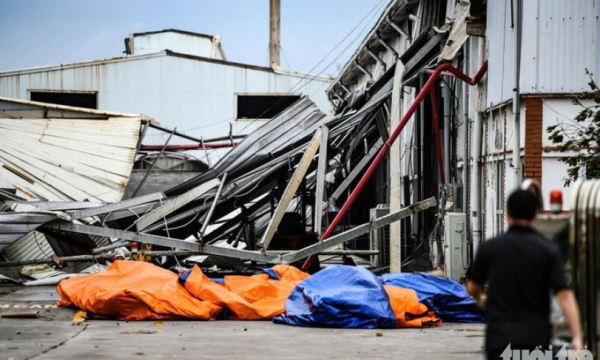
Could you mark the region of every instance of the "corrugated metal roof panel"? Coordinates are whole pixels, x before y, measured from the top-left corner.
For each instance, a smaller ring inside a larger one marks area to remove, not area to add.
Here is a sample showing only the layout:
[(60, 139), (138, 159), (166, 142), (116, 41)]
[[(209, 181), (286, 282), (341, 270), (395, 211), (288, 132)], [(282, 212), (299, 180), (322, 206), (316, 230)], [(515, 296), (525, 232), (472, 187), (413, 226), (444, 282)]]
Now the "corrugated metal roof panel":
[(0, 134), (3, 140), (0, 144), (0, 177), (3, 183), (8, 182), (20, 191), (21, 195), (31, 199), (37, 198), (50, 201), (81, 201), (116, 202), (122, 198), (133, 164), (141, 121), (139, 118), (111, 118), (107, 120), (22, 119), (18, 120), (0, 119)]
[(11, 261), (22, 261), (43, 258), (50, 258), (55, 254), (44, 235), (34, 230), (22, 238), (16, 241), (2, 250), (10, 262)]

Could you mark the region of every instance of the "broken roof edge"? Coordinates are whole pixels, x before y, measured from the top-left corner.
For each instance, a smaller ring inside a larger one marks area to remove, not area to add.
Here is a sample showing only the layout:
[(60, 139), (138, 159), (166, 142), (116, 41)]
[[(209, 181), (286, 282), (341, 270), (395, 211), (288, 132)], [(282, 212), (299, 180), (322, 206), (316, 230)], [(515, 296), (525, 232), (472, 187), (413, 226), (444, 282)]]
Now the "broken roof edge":
[(320, 74), (315, 75), (310, 73), (306, 73), (290, 70), (285, 70), (278, 68), (273, 69), (273, 70), (276, 74), (304, 78), (309, 79), (310, 77), (310, 81), (316, 80), (323, 81), (333, 81), (336, 77), (332, 75), (318, 75)]
[(332, 81), (334, 77), (320, 75), (316, 75), (294, 71), (256, 65), (242, 63), (219, 59), (206, 57), (195, 55), (180, 53), (166, 49), (166, 55), (176, 57), (208, 62), (213, 63), (244, 68), (273, 73), (280, 75), (291, 76), (303, 78), (310, 78), (311, 80), (328, 81)]
[(362, 50), (366, 47), (375, 34), (376, 34), (380, 27), (386, 25), (388, 20), (388, 17), (394, 14), (404, 6), (413, 5), (421, 1), (419, 0), (391, 0), (381, 13), (378, 20), (364, 38), (353, 54), (348, 60), (340, 72), (335, 78), (330, 86), (325, 90), (329, 94), (343, 78), (349, 70), (354, 64)]
[[(0, 97), (0, 102), (11, 103), (56, 110), (60, 111), (80, 113), (90, 114), (108, 117), (116, 117), (139, 118), (144, 121), (159, 125), (159, 121), (144, 114), (133, 114), (85, 108), (62, 105), (19, 99), (3, 97)], [(2, 109), (0, 109), (0, 114), (2, 113)]]
[(131, 34), (131, 36), (143, 36), (164, 33), (171, 32), (176, 33), (193, 36), (205, 38), (209, 39), (213, 39), (215, 36), (213, 35), (182, 30), (170, 28), (171, 29), (165, 29), (161, 30), (144, 32), (136, 33)]

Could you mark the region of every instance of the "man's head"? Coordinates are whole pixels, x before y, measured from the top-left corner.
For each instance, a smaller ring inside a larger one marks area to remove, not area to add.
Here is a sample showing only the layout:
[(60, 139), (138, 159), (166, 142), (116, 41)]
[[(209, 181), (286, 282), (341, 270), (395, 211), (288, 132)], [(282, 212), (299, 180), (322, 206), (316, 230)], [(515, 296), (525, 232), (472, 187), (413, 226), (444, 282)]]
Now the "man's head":
[(517, 225), (524, 226), (531, 226), (538, 214), (538, 201), (535, 195), (531, 191), (523, 190), (516, 190), (509, 196), (506, 204), (508, 225), (513, 226)]

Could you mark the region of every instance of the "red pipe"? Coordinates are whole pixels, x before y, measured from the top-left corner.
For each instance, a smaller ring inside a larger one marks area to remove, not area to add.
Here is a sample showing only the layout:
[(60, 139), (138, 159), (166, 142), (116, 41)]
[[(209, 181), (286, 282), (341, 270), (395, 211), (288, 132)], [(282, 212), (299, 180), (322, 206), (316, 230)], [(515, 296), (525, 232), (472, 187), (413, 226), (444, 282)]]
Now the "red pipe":
[[(227, 148), (234, 147), (238, 145), (238, 143), (206, 143), (203, 147), (201, 144), (179, 145), (169, 145), (164, 148), (164, 151), (172, 151), (195, 150), (210, 149)], [(163, 149), (163, 145), (143, 145), (140, 147), (140, 151), (160, 151)]]
[[(383, 160), (390, 148), (425, 97), (427, 93), (431, 89), (442, 72), (447, 71), (453, 74), (458, 78), (470, 85), (475, 85), (483, 76), (487, 70), (487, 59), (472, 79), (448, 63), (440, 65), (432, 74), (402, 118), (400, 123), (396, 127), (367, 170), (338, 213), (319, 241), (323, 241), (330, 237), (335, 229), (341, 221), (375, 171), (380, 162)], [(315, 260), (315, 256), (311, 255), (302, 266), (302, 270), (306, 271), (312, 264)]]
[(445, 175), (442, 156), (441, 144), (439, 134), (439, 122), (438, 118), (437, 105), (434, 87), (430, 87), (430, 96), (432, 104), (433, 121), (435, 136), (435, 140), (437, 153), (437, 157), (440, 177), (440, 183), (445, 185)]

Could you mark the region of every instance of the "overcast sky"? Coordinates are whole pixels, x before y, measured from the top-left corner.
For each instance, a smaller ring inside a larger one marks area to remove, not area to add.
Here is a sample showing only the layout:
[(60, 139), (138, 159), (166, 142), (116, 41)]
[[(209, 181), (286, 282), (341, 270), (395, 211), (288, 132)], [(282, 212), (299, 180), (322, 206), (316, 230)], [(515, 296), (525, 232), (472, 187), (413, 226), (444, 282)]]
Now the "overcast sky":
[[(173, 28), (220, 36), (228, 60), (259, 65), (268, 65), (269, 0), (52, 0), (24, 0), (16, 1), (0, 0), (0, 71), (119, 56), (123, 55), (124, 47), (123, 39), (132, 33), (151, 31)], [(283, 52), (281, 58), (282, 68), (305, 72), (335, 74), (357, 47), (378, 17), (389, 0), (281, 0), (281, 45)], [(333, 53), (325, 56), (337, 46)]]

